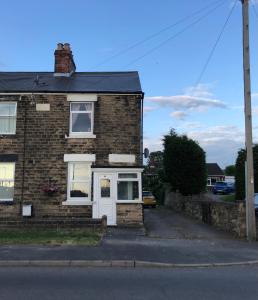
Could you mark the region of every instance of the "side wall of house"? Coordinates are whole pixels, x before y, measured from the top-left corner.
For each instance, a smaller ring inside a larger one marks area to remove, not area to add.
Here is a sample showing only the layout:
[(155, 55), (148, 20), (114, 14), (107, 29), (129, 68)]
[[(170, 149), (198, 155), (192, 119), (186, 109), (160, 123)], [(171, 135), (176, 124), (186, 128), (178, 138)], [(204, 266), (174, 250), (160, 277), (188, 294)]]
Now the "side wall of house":
[[(67, 199), (67, 164), (64, 160), (64, 154), (96, 154), (95, 166), (110, 166), (108, 162), (108, 155), (112, 153), (119, 154), (136, 154), (136, 163), (130, 166), (138, 166), (142, 164), (142, 158), (140, 145), (141, 133), (141, 97), (136, 95), (108, 95), (98, 96), (98, 100), (94, 104), (94, 133), (97, 137), (93, 139), (66, 138), (69, 134), (69, 122), (70, 106), (65, 95), (35, 95), (33, 96), (0, 96), (0, 101), (17, 101), (17, 118), (16, 135), (0, 136), (0, 154), (18, 154), (18, 159), (15, 166), (15, 186), (14, 201), (10, 203), (0, 203), (0, 219), (7, 218), (13, 219), (21, 217), (21, 204), (26, 203), (33, 203), (33, 216), (42, 218), (61, 217), (92, 217), (92, 211), (91, 206), (65, 206), (61, 203)], [(44, 194), (41, 187), (50, 181), (57, 186), (59, 191), (51, 197)], [(36, 103), (50, 103), (50, 111), (36, 111)]]

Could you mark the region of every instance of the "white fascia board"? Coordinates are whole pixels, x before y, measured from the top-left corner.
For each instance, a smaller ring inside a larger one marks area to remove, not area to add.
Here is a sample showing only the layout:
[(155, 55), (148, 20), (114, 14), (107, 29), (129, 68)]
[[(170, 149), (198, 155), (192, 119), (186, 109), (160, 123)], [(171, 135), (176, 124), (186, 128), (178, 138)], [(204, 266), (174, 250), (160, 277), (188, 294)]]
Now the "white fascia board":
[(67, 101), (72, 102), (96, 102), (97, 100), (97, 94), (84, 94), (78, 93), (80, 94), (68, 94), (67, 97)]
[(94, 154), (64, 154), (64, 162), (95, 162), (96, 158), (96, 155)]
[(127, 154), (109, 154), (109, 162), (112, 163), (135, 163), (135, 155)]

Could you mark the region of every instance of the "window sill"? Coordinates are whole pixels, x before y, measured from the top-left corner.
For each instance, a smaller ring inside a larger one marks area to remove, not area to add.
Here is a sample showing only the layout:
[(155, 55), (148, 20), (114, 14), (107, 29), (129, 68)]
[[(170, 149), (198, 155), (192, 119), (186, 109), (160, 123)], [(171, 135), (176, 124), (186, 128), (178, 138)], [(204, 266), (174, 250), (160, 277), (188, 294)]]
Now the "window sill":
[(12, 205), (13, 203), (13, 199), (8, 199), (10, 200), (0, 200), (0, 206), (1, 204), (4, 205)]
[(143, 204), (143, 201), (135, 200), (117, 200), (116, 203), (123, 204), (123, 203), (126, 204)]
[(68, 136), (65, 136), (66, 139), (83, 139), (87, 138), (91, 139), (96, 138), (96, 135), (92, 134), (82, 134), (74, 135), (72, 134)]
[(0, 133), (0, 138), (11, 138), (16, 136), (16, 133)]
[(64, 201), (63, 200), (62, 205), (73, 206), (85, 206), (92, 205), (92, 202), (90, 201), (86, 201), (66, 200), (68, 201)]

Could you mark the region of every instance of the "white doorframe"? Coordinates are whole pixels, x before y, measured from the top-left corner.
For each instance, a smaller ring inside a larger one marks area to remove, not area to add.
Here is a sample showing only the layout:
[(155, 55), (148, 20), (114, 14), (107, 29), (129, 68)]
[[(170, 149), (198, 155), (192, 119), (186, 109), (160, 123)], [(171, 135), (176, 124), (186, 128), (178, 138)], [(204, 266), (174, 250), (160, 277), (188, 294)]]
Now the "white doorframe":
[[(116, 208), (115, 185), (115, 178), (114, 174), (110, 173), (100, 173), (94, 172), (94, 191), (93, 200), (94, 198), (93, 205), (93, 218), (102, 218), (103, 215), (107, 215), (107, 225), (116, 225)], [(101, 180), (108, 180), (106, 181), (110, 180), (110, 189), (108, 190), (106, 195), (102, 194), (104, 191), (101, 187)]]

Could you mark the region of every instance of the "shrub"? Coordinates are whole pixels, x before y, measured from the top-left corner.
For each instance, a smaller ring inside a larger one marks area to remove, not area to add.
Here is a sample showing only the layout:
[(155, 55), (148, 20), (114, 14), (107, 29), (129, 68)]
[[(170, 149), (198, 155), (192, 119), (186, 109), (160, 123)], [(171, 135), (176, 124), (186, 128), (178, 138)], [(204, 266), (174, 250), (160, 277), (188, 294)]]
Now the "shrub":
[[(238, 155), (236, 161), (236, 171), (235, 178), (236, 196), (236, 200), (244, 200), (245, 198), (245, 167), (246, 155), (246, 151), (245, 149), (241, 149), (240, 151), (239, 149)], [(254, 186), (255, 192), (258, 192), (258, 144), (253, 147), (254, 168)]]
[(184, 135), (179, 135), (172, 129), (169, 134), (164, 136), (163, 143), (164, 141), (164, 177), (165, 181), (171, 185), (173, 191), (179, 191), (183, 195), (189, 195), (198, 194), (205, 190), (206, 186), (207, 178), (207, 174), (205, 158), (205, 153), (198, 143)]

